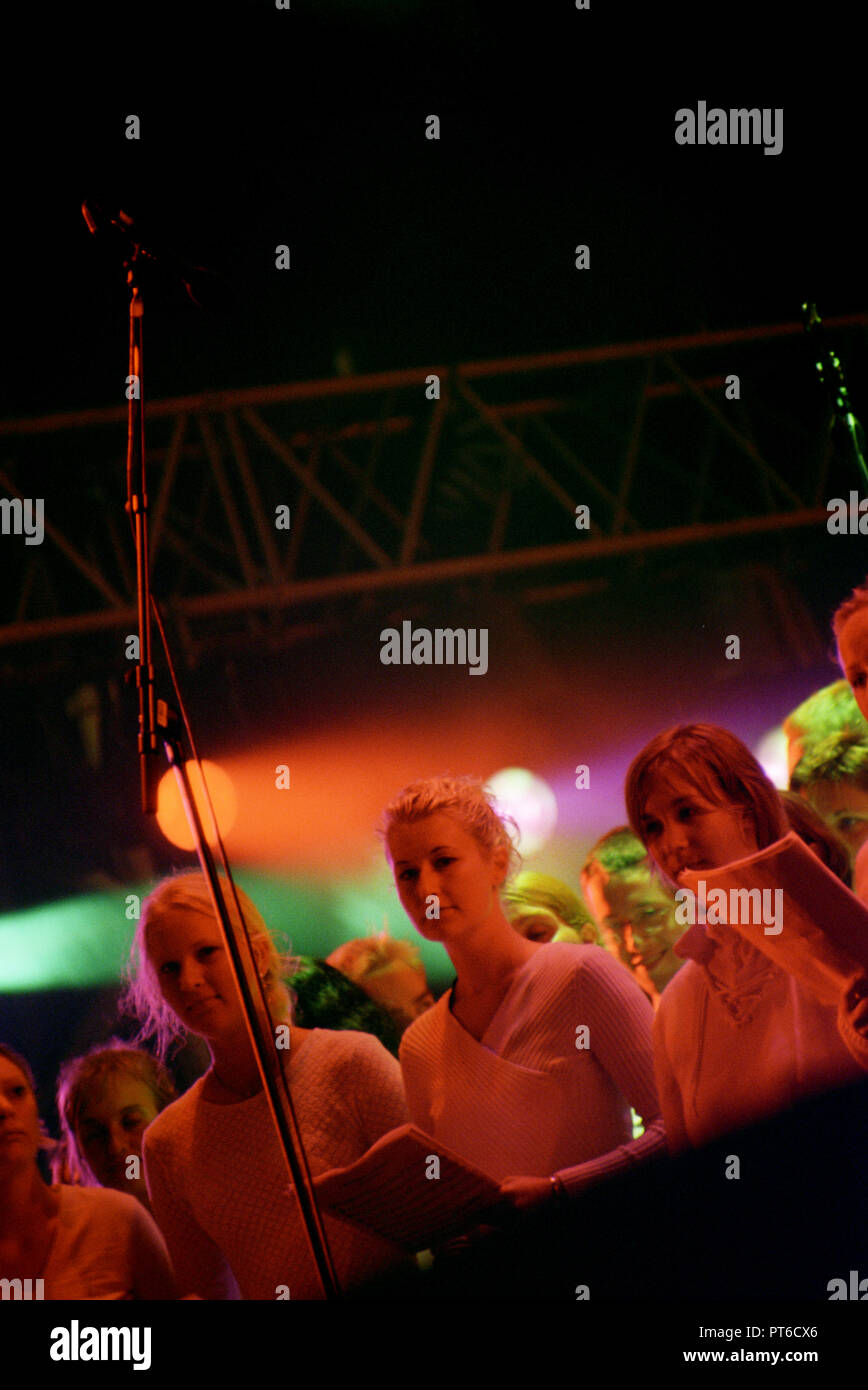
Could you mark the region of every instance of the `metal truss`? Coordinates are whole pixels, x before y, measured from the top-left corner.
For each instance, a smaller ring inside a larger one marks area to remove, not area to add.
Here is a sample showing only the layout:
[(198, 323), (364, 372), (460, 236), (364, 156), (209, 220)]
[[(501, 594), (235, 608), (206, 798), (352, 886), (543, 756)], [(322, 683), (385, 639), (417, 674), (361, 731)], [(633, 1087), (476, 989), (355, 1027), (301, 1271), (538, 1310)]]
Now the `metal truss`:
[[(524, 588), (524, 602), (565, 599), (599, 585), (600, 567), (619, 557), (825, 523), (827, 488), (834, 482), (823, 407), (800, 325), (789, 323), (529, 356), (218, 392), (145, 403), (153, 585), (192, 653), (210, 640), (269, 634), (278, 642), (315, 628), (324, 605), (392, 590), (535, 572), (542, 585)], [(0, 647), (136, 629), (132, 546), (123, 510), (126, 407), (120, 406), (0, 422), (0, 488), (8, 498), (45, 498), (45, 543), (28, 547), (21, 536), (2, 536), (8, 575), (0, 612)], [(826, 320), (840, 344), (868, 325), (868, 314)], [(577, 530), (576, 507), (589, 508), (588, 530)], [(275, 526), (279, 507), (290, 507), (288, 531)], [(725, 382), (739, 377), (739, 399), (727, 399)]]

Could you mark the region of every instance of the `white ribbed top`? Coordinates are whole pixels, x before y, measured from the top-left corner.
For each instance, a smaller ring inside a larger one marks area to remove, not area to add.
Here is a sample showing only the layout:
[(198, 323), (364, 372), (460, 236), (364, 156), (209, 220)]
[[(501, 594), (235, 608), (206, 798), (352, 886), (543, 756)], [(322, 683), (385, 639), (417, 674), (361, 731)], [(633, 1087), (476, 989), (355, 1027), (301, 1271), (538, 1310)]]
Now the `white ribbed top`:
[[(509, 1176), (548, 1176), (558, 1172), (568, 1190), (578, 1190), (601, 1177), (664, 1148), (654, 1080), (651, 1039), (652, 1008), (628, 971), (599, 946), (552, 942), (534, 953), (519, 971), (479, 1042), (451, 1015), (448, 993), (405, 1032), (399, 1053), (410, 1112), (413, 1122), (499, 1181)], [(631, 1106), (644, 1118), (646, 1134), (632, 1141)], [(588, 1048), (577, 1048), (581, 1025), (588, 1027)]]

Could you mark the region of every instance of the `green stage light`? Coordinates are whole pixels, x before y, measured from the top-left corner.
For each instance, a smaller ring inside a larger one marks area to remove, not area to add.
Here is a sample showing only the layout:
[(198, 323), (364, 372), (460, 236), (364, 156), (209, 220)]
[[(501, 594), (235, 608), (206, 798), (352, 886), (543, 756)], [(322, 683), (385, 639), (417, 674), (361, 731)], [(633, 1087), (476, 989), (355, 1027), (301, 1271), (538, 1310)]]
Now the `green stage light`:
[(119, 888), (115, 891), (90, 894), (0, 916), (0, 991), (11, 993), (50, 989), (92, 987), (116, 982), (131, 941), (136, 920), (126, 917), (128, 894), (138, 894), (140, 890)]
[[(0, 916), (0, 994), (69, 988), (95, 988), (119, 983), (127, 959), (141, 904), (152, 884), (123, 886)], [(304, 881), (238, 870), (236, 880), (250, 896), (283, 945), (295, 954), (324, 957), (345, 940), (381, 930), (386, 920), (391, 936), (412, 941), (420, 950), (430, 980), (449, 975), (449, 966), (441, 947), (415, 936), (384, 873), (379, 873), (363, 884), (356, 881)]]

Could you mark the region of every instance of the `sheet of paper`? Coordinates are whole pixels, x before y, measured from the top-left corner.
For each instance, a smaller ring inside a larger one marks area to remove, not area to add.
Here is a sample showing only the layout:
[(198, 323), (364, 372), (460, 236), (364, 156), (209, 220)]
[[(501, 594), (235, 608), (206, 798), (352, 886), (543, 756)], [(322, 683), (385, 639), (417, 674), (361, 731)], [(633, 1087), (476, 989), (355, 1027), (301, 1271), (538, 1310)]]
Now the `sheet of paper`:
[[(849, 982), (868, 969), (868, 910), (792, 831), (786, 837), (758, 853), (715, 870), (699, 870), (683, 874), (679, 885), (694, 892), (697, 922), (716, 913), (759, 950), (796, 977), (822, 1001), (836, 1005)], [(723, 890), (724, 897), (715, 897), (716, 890)]]
[(499, 1184), (414, 1125), (407, 1124), (389, 1132), (351, 1166), (318, 1176), (314, 1183), (321, 1206), (339, 1216), (416, 1251), (469, 1227), (499, 1198)]

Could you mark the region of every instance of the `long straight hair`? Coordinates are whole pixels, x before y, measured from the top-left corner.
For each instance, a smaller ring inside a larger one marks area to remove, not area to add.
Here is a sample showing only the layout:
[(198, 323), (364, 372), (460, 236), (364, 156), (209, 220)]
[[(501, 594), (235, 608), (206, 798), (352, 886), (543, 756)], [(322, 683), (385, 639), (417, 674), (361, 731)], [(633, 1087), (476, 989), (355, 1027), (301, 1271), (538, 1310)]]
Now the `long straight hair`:
[(788, 833), (789, 826), (778, 792), (750, 750), (733, 734), (719, 726), (697, 723), (670, 728), (652, 739), (631, 763), (626, 779), (625, 798), (631, 828), (644, 844), (644, 812), (654, 782), (669, 770), (675, 771), (713, 804), (740, 808), (753, 830), (758, 848), (765, 848)]

